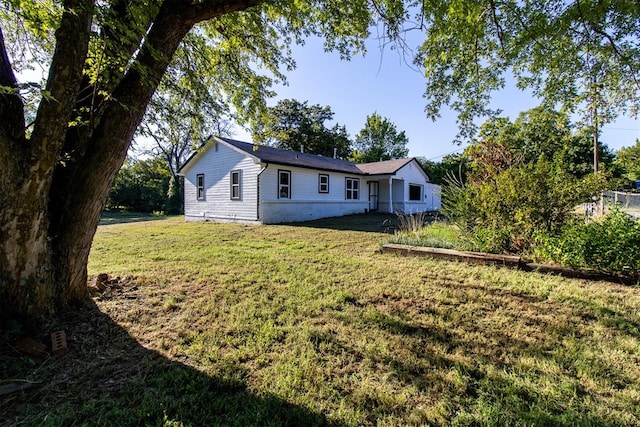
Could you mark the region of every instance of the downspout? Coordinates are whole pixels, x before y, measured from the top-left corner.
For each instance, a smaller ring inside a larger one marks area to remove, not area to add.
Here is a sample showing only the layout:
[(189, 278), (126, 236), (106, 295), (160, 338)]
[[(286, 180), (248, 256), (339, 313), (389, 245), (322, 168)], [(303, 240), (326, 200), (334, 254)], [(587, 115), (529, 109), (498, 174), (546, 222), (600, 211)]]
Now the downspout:
[(260, 188), (260, 178), (262, 173), (268, 168), (269, 164), (267, 162), (265, 165), (257, 175), (257, 181), (256, 185), (257, 189), (256, 196), (257, 196), (256, 203), (256, 218), (257, 222), (262, 220), (261, 209), (262, 203), (261, 205)]
[(392, 194), (393, 190), (392, 189), (392, 183), (393, 179), (391, 175), (389, 178), (389, 213), (393, 213), (393, 199)]

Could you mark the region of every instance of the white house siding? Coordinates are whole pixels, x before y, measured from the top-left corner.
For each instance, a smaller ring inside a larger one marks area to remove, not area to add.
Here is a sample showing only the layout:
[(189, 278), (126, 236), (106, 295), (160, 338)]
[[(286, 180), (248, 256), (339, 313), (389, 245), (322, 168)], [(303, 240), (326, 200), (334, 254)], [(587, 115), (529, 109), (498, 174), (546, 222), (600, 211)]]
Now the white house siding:
[[(219, 221), (258, 221), (257, 201), (258, 194), (258, 174), (261, 168), (260, 164), (255, 162), (253, 158), (222, 144), (218, 144), (202, 154), (201, 158), (192, 167), (186, 171), (184, 183), (185, 211), (185, 220), (190, 221), (206, 220)], [(231, 200), (231, 193), (230, 173), (235, 170), (241, 170), (241, 196), (239, 200)], [(204, 174), (205, 194), (204, 200), (197, 200), (197, 174)]]
[[(413, 161), (408, 163), (397, 171), (393, 177), (393, 192), (394, 209), (399, 212), (411, 213), (438, 210), (440, 207), (439, 186), (432, 184), (426, 182), (424, 173), (418, 164)], [(422, 186), (422, 200), (418, 201), (409, 200), (410, 196), (410, 192), (409, 188), (410, 184), (418, 185)]]
[[(271, 163), (260, 175), (259, 179), (260, 191), (260, 217), (262, 222), (266, 224), (275, 223), (304, 221), (328, 217), (339, 216), (357, 213), (364, 213), (368, 208), (368, 196), (366, 182), (367, 177), (334, 172), (276, 165)], [(291, 171), (291, 199), (278, 199), (278, 170)], [(359, 179), (359, 200), (345, 200), (345, 181), (346, 177)], [(318, 188), (319, 173), (329, 175), (329, 193), (319, 193)]]
[(427, 206), (426, 210), (431, 211), (435, 211), (441, 209), (441, 188), (439, 185), (428, 183), (425, 187), (425, 194), (424, 196)]
[(379, 207), (378, 212), (390, 212), (389, 207), (389, 177), (384, 178), (379, 180)]

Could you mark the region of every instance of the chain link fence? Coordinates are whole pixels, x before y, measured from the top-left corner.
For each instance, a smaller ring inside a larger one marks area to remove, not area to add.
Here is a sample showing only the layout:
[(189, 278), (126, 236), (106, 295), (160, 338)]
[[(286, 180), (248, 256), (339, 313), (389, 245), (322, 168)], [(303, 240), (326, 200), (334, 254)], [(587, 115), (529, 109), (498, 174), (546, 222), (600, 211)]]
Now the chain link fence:
[(635, 217), (640, 217), (640, 193), (633, 192), (611, 191), (607, 191), (603, 193), (605, 210), (612, 206), (618, 206), (623, 211)]

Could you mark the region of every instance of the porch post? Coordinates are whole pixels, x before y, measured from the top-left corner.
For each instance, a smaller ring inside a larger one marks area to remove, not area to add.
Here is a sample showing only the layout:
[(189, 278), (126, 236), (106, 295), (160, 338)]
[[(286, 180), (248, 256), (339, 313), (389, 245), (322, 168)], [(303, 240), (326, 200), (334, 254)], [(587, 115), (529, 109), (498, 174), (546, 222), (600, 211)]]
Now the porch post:
[(389, 213), (393, 213), (393, 199), (392, 195), (393, 193), (392, 184), (393, 178), (391, 177), (389, 177)]

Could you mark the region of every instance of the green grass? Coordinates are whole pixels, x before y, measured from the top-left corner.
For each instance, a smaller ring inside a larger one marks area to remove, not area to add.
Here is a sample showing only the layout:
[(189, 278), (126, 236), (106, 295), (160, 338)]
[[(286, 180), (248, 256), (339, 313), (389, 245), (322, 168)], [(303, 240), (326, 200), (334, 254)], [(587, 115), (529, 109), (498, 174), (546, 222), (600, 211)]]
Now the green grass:
[(22, 395), (0, 396), (0, 424), (215, 425), (640, 425), (640, 289), (601, 282), (587, 282), (497, 268), (380, 254), (380, 243), (389, 235), (381, 224), (366, 228), (357, 217), (348, 219), (365, 231), (336, 230), (321, 221), (305, 224), (266, 226), (182, 222), (179, 218), (99, 228), (88, 265), (91, 276), (103, 272), (123, 277), (120, 287), (96, 294), (86, 307), (50, 326), (68, 331), (70, 353), (17, 368), (15, 376), (40, 383)]
[(420, 224), (412, 227), (401, 227), (390, 237), (386, 239), (386, 242), (416, 246), (434, 247), (450, 249), (465, 250), (473, 251), (478, 249), (472, 242), (470, 238), (466, 237), (464, 233), (455, 225), (440, 221), (435, 221), (424, 225)]

